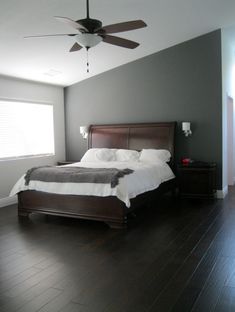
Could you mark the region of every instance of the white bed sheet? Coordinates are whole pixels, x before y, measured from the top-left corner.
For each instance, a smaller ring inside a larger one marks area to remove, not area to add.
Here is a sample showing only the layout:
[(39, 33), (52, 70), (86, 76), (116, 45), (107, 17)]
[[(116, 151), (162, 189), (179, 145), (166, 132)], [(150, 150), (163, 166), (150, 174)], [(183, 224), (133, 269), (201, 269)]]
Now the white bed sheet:
[(126, 207), (130, 207), (130, 199), (135, 197), (140, 194), (157, 188), (161, 183), (169, 180), (175, 177), (170, 167), (165, 163), (161, 162), (157, 163), (133, 162), (113, 162), (78, 162), (65, 166), (73, 166), (93, 168), (113, 168), (122, 169), (129, 168), (134, 170), (134, 172), (119, 179), (119, 184), (113, 189), (109, 184), (93, 183), (60, 183), (36, 181), (30, 181), (29, 185), (25, 185), (24, 175), (20, 178), (11, 191), (10, 196), (16, 195), (18, 192), (28, 190), (35, 190), (44, 192), (62, 194), (85, 195), (99, 196), (103, 197), (110, 196), (115, 196), (125, 203)]

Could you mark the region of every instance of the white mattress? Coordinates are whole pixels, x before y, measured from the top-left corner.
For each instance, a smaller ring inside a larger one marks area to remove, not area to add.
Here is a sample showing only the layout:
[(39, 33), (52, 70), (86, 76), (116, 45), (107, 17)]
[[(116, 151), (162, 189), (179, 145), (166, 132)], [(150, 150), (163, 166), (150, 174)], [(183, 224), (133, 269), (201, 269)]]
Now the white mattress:
[(115, 196), (125, 203), (126, 207), (130, 207), (130, 199), (135, 197), (140, 194), (157, 188), (161, 183), (169, 180), (175, 177), (169, 166), (165, 163), (160, 162), (158, 163), (130, 162), (77, 162), (67, 166), (75, 166), (93, 168), (113, 168), (122, 169), (129, 168), (134, 170), (134, 172), (119, 179), (119, 184), (113, 189), (109, 184), (93, 183), (60, 183), (36, 181), (30, 181), (29, 185), (25, 185), (24, 175), (20, 178), (11, 191), (10, 196), (14, 195), (21, 191), (28, 190), (34, 190), (51, 193), (62, 194), (85, 195), (100, 196), (104, 197), (109, 196)]

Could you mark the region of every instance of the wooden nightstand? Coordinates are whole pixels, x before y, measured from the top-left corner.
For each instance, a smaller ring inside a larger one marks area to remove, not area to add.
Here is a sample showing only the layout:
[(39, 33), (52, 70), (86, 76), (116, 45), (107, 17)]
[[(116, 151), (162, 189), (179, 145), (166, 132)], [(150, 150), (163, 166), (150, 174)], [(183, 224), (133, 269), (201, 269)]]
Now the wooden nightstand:
[(61, 166), (64, 165), (72, 164), (76, 162), (79, 162), (77, 161), (58, 161), (57, 164), (57, 166)]
[(179, 184), (179, 193), (181, 197), (188, 198), (204, 198), (211, 199), (215, 198), (216, 186), (216, 164), (214, 163), (195, 162), (187, 165), (178, 164), (177, 168), (177, 172)]

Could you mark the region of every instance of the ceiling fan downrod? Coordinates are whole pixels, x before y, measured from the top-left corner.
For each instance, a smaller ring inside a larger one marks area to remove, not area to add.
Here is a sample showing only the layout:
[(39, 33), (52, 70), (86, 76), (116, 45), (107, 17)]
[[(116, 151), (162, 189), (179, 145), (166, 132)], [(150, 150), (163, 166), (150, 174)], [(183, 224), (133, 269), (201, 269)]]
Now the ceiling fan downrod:
[(90, 18), (89, 13), (89, 0), (86, 1), (87, 13), (87, 19), (89, 19)]

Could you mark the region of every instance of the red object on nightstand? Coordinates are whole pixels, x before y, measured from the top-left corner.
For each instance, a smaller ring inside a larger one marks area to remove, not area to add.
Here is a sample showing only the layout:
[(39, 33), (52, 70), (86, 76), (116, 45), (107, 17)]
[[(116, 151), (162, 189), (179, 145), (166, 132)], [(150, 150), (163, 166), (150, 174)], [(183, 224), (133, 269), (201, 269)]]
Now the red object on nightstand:
[(189, 158), (182, 158), (181, 162), (183, 163), (181, 164), (188, 165), (190, 162), (191, 164), (191, 159)]

